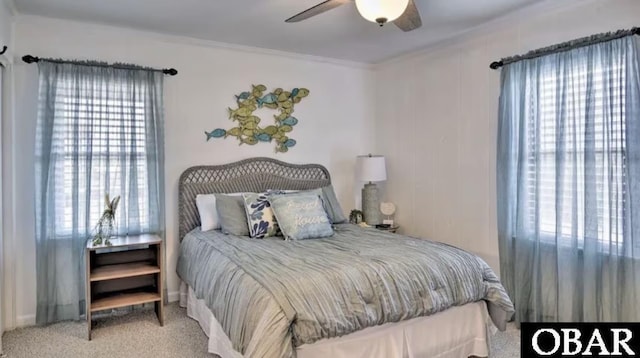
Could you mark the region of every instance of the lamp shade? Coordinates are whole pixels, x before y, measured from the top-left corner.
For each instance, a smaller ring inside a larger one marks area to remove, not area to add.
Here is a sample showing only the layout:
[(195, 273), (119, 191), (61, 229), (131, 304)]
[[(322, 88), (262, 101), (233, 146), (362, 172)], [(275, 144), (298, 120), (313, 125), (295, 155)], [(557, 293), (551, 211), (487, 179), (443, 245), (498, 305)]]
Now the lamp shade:
[(378, 155), (366, 155), (357, 157), (356, 166), (357, 180), (362, 181), (375, 182), (384, 181), (387, 179), (386, 170), (386, 165), (384, 156)]
[(383, 23), (394, 21), (403, 14), (407, 7), (409, 0), (355, 0), (357, 8), (362, 17), (372, 22), (376, 22), (382, 25)]

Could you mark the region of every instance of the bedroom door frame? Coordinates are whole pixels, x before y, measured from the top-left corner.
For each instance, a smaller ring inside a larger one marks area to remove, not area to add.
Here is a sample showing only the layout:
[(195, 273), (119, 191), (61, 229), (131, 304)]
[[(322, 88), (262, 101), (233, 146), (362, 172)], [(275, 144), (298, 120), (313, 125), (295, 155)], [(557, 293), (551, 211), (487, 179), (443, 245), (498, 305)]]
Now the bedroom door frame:
[(6, 53), (0, 56), (0, 70), (1, 74), (0, 87), (0, 174), (0, 220), (0, 357), (3, 353), (2, 340), (2, 334), (6, 331), (15, 328), (15, 262), (9, 254), (13, 252), (14, 244), (11, 239), (11, 235), (7, 227), (6, 212), (7, 206), (5, 201), (8, 199), (6, 186), (12, 182), (6, 178), (7, 170), (5, 166), (10, 162), (6, 160), (8, 155), (7, 146), (10, 142), (9, 135), (12, 126), (11, 121), (13, 117), (12, 107), (13, 95), (13, 65), (9, 56)]
[[(3, 199), (3, 184), (2, 175), (0, 175), (0, 356), (3, 352), (2, 339), (5, 329), (5, 313), (3, 308), (4, 296), (5, 292), (4, 287), (5, 282), (4, 275), (4, 257), (5, 255), (3, 230), (4, 226), (3, 217), (3, 207), (2, 203)], [(8, 62), (4, 55), (0, 55), (0, 172), (2, 169), (3, 142), (2, 138), (3, 134), (2, 128), (4, 124), (7, 111), (6, 108), (7, 99), (6, 71), (7, 73)]]

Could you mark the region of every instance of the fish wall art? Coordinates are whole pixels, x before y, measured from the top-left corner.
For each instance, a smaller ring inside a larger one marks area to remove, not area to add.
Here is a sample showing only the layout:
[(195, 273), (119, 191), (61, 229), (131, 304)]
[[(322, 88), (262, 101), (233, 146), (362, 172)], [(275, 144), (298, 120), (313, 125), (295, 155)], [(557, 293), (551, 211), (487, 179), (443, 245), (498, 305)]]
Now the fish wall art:
[[(224, 139), (230, 136), (234, 137), (239, 141), (239, 145), (245, 144), (254, 145), (261, 142), (275, 142), (275, 153), (284, 153), (297, 144), (296, 140), (290, 137), (292, 130), (298, 123), (298, 119), (292, 116), (295, 104), (300, 103), (302, 99), (309, 95), (309, 90), (305, 88), (294, 88), (290, 91), (284, 91), (281, 87), (265, 94), (267, 87), (261, 84), (252, 86), (251, 91), (243, 92), (235, 96), (237, 108), (228, 108), (229, 119), (234, 122), (234, 127), (227, 129), (218, 128), (209, 132), (205, 131), (206, 140), (220, 138)], [(268, 108), (280, 112), (274, 115), (274, 124), (265, 124), (253, 113), (260, 108)]]

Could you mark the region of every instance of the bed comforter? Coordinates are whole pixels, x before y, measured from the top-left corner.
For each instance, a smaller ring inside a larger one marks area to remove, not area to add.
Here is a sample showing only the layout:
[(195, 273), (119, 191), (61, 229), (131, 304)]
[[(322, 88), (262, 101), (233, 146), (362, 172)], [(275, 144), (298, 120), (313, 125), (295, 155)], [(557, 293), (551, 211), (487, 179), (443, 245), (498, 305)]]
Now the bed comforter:
[(259, 240), (223, 234), (218, 231), (201, 232), (197, 227), (182, 240), (177, 269), (179, 277), (193, 288), (197, 297), (204, 300), (233, 343), (235, 349), (248, 357), (295, 357), (295, 347), (325, 338), (338, 337), (369, 327), (433, 314), (451, 307), (481, 300), (487, 301), (490, 315), (495, 325), (503, 330), (514, 311), (512, 303), (492, 269), (481, 258), (449, 245), (344, 224), (336, 226), (334, 237), (313, 240), (287, 241), (277, 238)]

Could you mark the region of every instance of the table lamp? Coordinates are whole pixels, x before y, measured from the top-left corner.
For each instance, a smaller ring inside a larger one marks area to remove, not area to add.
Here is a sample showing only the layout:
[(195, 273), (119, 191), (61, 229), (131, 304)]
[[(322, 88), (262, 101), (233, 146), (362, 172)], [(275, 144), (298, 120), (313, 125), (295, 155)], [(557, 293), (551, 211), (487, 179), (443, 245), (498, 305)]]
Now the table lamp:
[(374, 182), (386, 181), (386, 166), (384, 156), (378, 155), (372, 155), (357, 156), (356, 166), (357, 180), (367, 182), (362, 190), (362, 206), (363, 218), (366, 223), (371, 226), (381, 224), (380, 200), (378, 188)]

